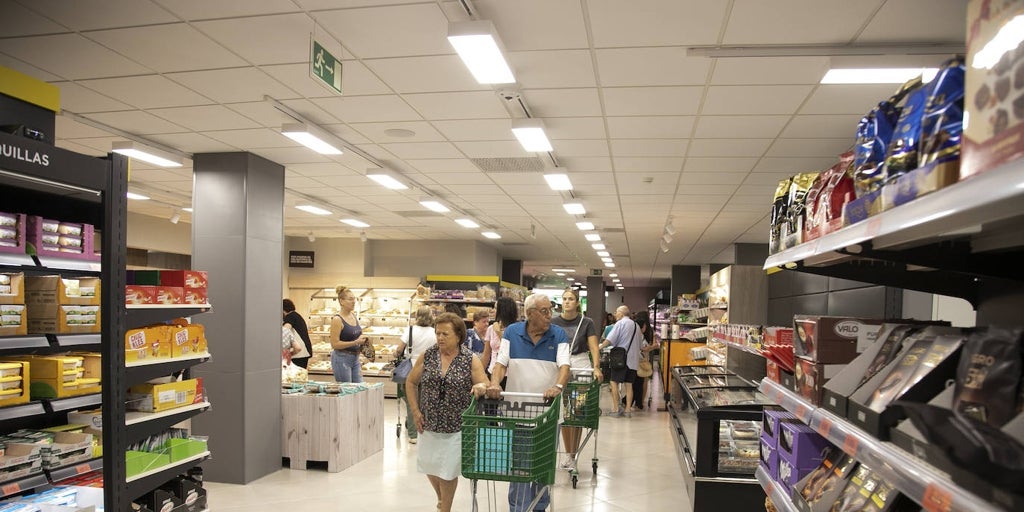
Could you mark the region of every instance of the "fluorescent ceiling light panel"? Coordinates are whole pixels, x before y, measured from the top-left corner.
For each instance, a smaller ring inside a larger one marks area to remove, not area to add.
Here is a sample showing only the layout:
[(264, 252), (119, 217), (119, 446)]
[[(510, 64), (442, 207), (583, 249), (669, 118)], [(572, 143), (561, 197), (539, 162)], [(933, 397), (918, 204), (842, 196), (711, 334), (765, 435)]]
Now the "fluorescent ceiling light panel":
[(491, 231), (487, 231), (480, 233), (485, 237), (491, 239), (500, 239), (501, 237), (498, 233)]
[(608, 275), (610, 276), (609, 277), (615, 278), (619, 276), (618, 275), (617, 273), (612, 273)]
[(493, 23), (487, 19), (461, 22), (450, 22), (448, 26), (448, 40), (476, 80), (482, 84), (493, 84), (514, 83), (515, 79), (501, 51)]
[(305, 123), (290, 123), (282, 126), (281, 133), (291, 139), (309, 148), (318, 153), (328, 155), (337, 155), (342, 154), (342, 151), (327, 141), (328, 137), (325, 132)]
[(566, 277), (566, 280), (569, 281), (575, 281), (575, 278), (571, 277)]
[(601, 240), (600, 235), (595, 233), (591, 233), (585, 235), (586, 240), (593, 242), (596, 242)]
[(397, 190), (408, 189), (408, 186), (389, 173), (378, 169), (374, 169), (367, 172), (366, 176), (386, 188), (393, 190)]
[(586, 231), (590, 231), (595, 229), (595, 227), (593, 223), (589, 222), (577, 222), (576, 225), (579, 230)]
[(370, 225), (364, 222), (360, 221), (356, 219), (341, 219), (340, 222), (345, 223), (354, 227), (363, 228), (370, 227)]
[(545, 174), (544, 177), (551, 189), (555, 191), (573, 190), (573, 186), (567, 174)]
[(313, 205), (297, 205), (295, 208), (315, 215), (331, 215), (332, 213), (331, 211), (324, 209), (318, 207)]
[(926, 83), (937, 74), (937, 68), (857, 68), (855, 69), (830, 69), (822, 79), (820, 83), (825, 84), (901, 84), (917, 76), (925, 75), (923, 79)]
[(614, 261), (612, 258), (608, 257), (602, 257), (601, 260), (606, 263), (610, 263)]
[(621, 280), (617, 278), (615, 278), (611, 281), (614, 283), (618, 283), (622, 281)]
[(593, 245), (592, 243), (592, 248), (596, 250), (605, 250), (606, 248), (606, 246), (604, 244), (600, 243), (594, 243)]
[(576, 271), (575, 269), (569, 268), (552, 268), (551, 271), (556, 272), (575, 273)]
[(607, 251), (598, 251), (596, 254), (600, 257), (610, 257), (610, 253)]
[(605, 262), (605, 267), (610, 268), (615, 268), (615, 264), (610, 262)]
[(580, 203), (566, 203), (562, 205), (566, 212), (572, 215), (584, 215), (586, 212), (585, 207)]
[(479, 224), (472, 220), (464, 218), (461, 218), (454, 221), (465, 228), (478, 228)]
[(970, 66), (975, 69), (992, 69), (1006, 53), (1017, 48), (1024, 39), (1024, 14), (1016, 16), (1003, 26), (995, 36), (979, 51), (975, 54)]
[(553, 149), (544, 129), (543, 123), (538, 119), (514, 119), (512, 122), (512, 131), (524, 149), (529, 152), (549, 152)]
[(128, 191), (126, 195), (128, 199), (137, 200), (148, 200), (151, 198), (150, 197), (135, 193), (129, 192)]
[(442, 213), (451, 211), (439, 201), (430, 199), (431, 200), (425, 200), (418, 202), (423, 206), (428, 209), (435, 212)]
[(556, 276), (563, 277), (565, 277), (566, 274), (562, 272), (558, 272), (557, 274), (556, 272)]
[(179, 157), (170, 153), (151, 148), (133, 141), (117, 141), (112, 144), (112, 151), (139, 160), (163, 167), (182, 167), (182, 159)]

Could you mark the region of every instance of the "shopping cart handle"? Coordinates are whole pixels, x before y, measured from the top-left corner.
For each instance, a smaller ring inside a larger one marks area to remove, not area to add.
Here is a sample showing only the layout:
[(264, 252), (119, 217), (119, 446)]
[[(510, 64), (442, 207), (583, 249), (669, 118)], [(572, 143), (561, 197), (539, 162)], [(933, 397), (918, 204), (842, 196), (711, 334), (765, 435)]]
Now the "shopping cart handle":
[(515, 392), (503, 392), (501, 393), (503, 397), (515, 396), (516, 397), (539, 398), (544, 398), (544, 393), (537, 393)]
[(569, 372), (578, 373), (594, 373), (595, 369), (591, 367), (571, 367)]

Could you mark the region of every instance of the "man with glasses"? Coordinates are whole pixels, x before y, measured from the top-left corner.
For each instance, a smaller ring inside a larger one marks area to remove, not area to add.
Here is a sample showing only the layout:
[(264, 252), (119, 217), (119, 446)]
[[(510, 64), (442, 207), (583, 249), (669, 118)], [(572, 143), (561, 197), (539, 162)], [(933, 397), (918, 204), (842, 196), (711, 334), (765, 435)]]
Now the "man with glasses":
[[(559, 396), (568, 380), (571, 351), (568, 337), (563, 328), (551, 325), (552, 303), (546, 295), (534, 294), (527, 297), (524, 303), (526, 320), (512, 324), (505, 329), (487, 392), (489, 398), (499, 398), (502, 390), (499, 384), (507, 374), (507, 392), (542, 393), (545, 399), (553, 399)], [(509, 485), (510, 512), (524, 512), (545, 485), (537, 482), (513, 483)], [(545, 493), (532, 510), (546, 510), (551, 497)]]

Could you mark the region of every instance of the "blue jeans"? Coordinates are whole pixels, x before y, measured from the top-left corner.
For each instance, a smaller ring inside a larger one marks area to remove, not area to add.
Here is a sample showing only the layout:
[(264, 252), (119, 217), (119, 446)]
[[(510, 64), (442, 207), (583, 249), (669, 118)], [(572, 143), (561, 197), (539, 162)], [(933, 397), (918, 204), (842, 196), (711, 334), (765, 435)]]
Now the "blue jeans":
[(337, 382), (345, 382), (362, 383), (363, 381), (361, 374), (361, 366), (358, 353), (335, 350), (332, 350), (331, 357), (332, 371)]
[(407, 391), (406, 384), (402, 383), (397, 384), (397, 394), (398, 398), (402, 398), (405, 403), (406, 411), (406, 418), (404, 423), (407, 431), (408, 439), (416, 439), (418, 436), (418, 432), (414, 420), (412, 416), (411, 407), (407, 397)]
[[(510, 507), (510, 512), (530, 512), (529, 505), (544, 488), (545, 484), (537, 482), (513, 482), (509, 484), (509, 490), (508, 495)], [(537, 503), (532, 510), (537, 511), (547, 510), (551, 498), (549, 492), (544, 492), (544, 496)]]

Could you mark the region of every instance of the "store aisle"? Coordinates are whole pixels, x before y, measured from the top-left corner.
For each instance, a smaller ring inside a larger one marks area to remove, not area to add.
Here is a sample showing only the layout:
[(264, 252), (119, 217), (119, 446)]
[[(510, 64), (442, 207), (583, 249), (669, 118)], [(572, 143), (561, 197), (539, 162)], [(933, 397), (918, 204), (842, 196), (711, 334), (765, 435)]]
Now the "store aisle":
[[(435, 498), (426, 477), (416, 471), (415, 446), (394, 437), (395, 402), (387, 399), (384, 450), (343, 472), (331, 474), (321, 470), (296, 471), (284, 469), (244, 486), (238, 485), (208, 483), (210, 509), (215, 512), (290, 510), (307, 512), (338, 511), (409, 512), (435, 510)], [(567, 472), (560, 471), (555, 483), (553, 509), (566, 512), (601, 511), (667, 510), (688, 511), (690, 501), (683, 486), (681, 472), (668, 426), (668, 413), (646, 410), (634, 412), (633, 418), (601, 418), (598, 449), (599, 467), (596, 477), (591, 476), (589, 458), (593, 451), (591, 444), (581, 457), (581, 475), (577, 490), (572, 489)], [(471, 486), (468, 480), (461, 478), (453, 511), (471, 511)], [(506, 484), (497, 483), (497, 510), (507, 511)], [(480, 511), (488, 510), (485, 482), (479, 482), (477, 495)], [(606, 386), (602, 394), (602, 406), (606, 411), (610, 401)]]

